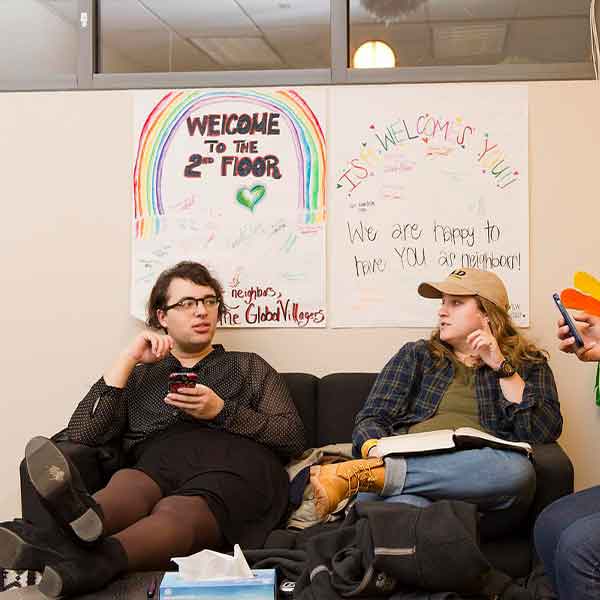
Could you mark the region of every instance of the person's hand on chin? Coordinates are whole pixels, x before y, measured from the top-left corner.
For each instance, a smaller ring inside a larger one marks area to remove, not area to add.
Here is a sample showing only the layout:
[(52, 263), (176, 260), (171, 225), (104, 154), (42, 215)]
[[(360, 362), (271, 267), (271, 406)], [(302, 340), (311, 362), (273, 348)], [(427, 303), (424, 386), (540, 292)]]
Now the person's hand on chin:
[(174, 345), (174, 341), (171, 336), (160, 333), (150, 330), (142, 330), (134, 339), (127, 348), (125, 352), (137, 363), (144, 363), (148, 364), (156, 362), (166, 357), (172, 349)]
[(483, 317), (482, 327), (474, 331), (467, 336), (467, 342), (473, 355), (475, 355), (493, 370), (497, 370), (505, 359), (500, 349), (497, 341), (492, 332), (487, 318)]

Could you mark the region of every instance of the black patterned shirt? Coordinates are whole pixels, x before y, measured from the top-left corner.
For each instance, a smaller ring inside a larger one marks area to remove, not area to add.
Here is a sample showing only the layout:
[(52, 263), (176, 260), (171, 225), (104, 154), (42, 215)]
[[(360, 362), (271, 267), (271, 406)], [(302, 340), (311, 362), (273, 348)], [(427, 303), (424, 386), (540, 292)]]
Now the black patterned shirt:
[[(228, 352), (220, 345), (215, 345), (213, 351), (191, 368), (186, 368), (171, 354), (157, 363), (136, 365), (124, 388), (108, 386), (102, 377), (95, 383), (73, 413), (65, 433), (69, 440), (91, 446), (103, 445), (121, 436), (126, 451), (155, 434), (183, 422), (196, 422), (201, 427), (215, 427), (250, 438), (267, 446), (283, 457), (298, 456), (306, 447), (304, 427), (283, 378), (266, 361), (256, 354), (243, 352)], [(179, 409), (165, 403), (164, 399), (168, 392), (168, 377), (171, 372), (194, 372), (198, 374), (198, 382), (212, 389), (224, 402), (223, 410), (213, 420), (198, 420)]]

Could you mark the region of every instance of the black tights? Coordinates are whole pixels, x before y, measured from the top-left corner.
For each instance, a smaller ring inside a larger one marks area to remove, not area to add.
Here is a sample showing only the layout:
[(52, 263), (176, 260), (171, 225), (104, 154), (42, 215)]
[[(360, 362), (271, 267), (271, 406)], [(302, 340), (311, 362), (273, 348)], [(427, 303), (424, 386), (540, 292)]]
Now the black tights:
[(122, 469), (115, 473), (106, 487), (94, 494), (104, 513), (106, 533), (119, 540), (128, 558), (129, 571), (146, 570), (166, 570), (171, 557), (189, 555), (206, 548), (218, 550), (223, 548), (224, 542), (219, 526), (203, 497), (194, 496), (163, 496), (159, 486), (143, 472), (133, 469)]

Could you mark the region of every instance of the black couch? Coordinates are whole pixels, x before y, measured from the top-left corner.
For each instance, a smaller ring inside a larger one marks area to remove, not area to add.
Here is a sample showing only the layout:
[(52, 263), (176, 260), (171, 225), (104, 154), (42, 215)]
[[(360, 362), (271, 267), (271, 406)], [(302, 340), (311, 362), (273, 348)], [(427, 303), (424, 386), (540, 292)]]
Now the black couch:
[[(537, 516), (544, 507), (554, 500), (573, 491), (573, 468), (570, 460), (557, 443), (537, 445), (534, 453), (537, 478), (536, 495), (528, 514), (522, 518), (520, 526), (507, 529), (501, 515), (485, 516), (481, 523), (482, 549), (494, 566), (515, 577), (525, 576), (530, 570), (533, 550), (532, 539), (532, 528)], [(305, 373), (285, 373), (284, 376), (306, 428), (308, 445), (314, 448), (333, 443), (350, 442), (355, 415), (364, 402), (376, 377), (374, 373), (335, 373), (319, 378)], [(90, 490), (95, 491), (104, 485), (114, 470), (120, 466), (120, 453), (112, 447), (91, 448), (77, 444), (61, 441), (60, 445), (76, 464)], [(50, 517), (37, 499), (23, 463), (21, 467), (21, 493), (23, 518), (42, 525), (49, 523)], [(60, 440), (61, 436), (57, 434), (54, 439)]]

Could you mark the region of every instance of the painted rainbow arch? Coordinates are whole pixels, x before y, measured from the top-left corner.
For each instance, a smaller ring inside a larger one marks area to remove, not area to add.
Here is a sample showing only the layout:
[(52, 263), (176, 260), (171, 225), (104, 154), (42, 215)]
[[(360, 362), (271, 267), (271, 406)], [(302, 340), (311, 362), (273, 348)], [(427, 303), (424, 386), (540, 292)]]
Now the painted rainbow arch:
[(166, 94), (157, 104), (146, 119), (140, 135), (135, 165), (133, 182), (135, 231), (137, 239), (150, 239), (160, 232), (160, 217), (165, 215), (161, 184), (163, 165), (172, 138), (191, 113), (208, 106), (224, 102), (237, 102), (257, 105), (280, 113), (289, 126), (294, 143), (299, 172), (298, 208), (301, 212), (303, 222), (308, 225), (321, 224), (325, 218), (325, 186), (326, 164), (324, 135), (316, 117), (304, 99), (295, 90), (278, 90), (271, 92), (243, 91), (176, 91)]

